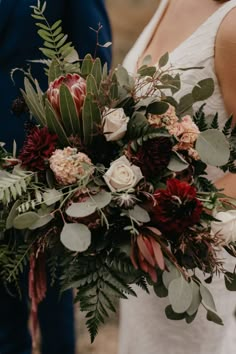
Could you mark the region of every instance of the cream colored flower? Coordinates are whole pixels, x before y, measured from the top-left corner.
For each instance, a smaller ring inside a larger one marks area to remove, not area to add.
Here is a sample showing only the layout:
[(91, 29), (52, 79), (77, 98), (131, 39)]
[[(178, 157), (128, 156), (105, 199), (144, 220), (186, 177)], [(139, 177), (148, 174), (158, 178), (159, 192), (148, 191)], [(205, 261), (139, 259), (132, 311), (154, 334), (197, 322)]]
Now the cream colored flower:
[(123, 191), (127, 190), (136, 186), (136, 185), (143, 177), (142, 173), (139, 167), (132, 165), (129, 161), (125, 156), (121, 156), (121, 157), (113, 162), (108, 170), (105, 174), (104, 177), (105, 181), (112, 192), (117, 191)]
[(236, 242), (236, 210), (228, 210), (230, 211), (222, 212), (218, 212), (214, 217), (219, 220), (221, 220), (219, 222), (213, 221), (211, 224), (211, 230), (213, 234), (219, 233), (222, 237), (222, 238), (225, 242), (225, 244), (228, 244), (232, 242)]
[(168, 129), (170, 129), (174, 124), (178, 122), (178, 118), (176, 115), (175, 107), (171, 105), (169, 105), (169, 107), (167, 111), (163, 114), (159, 115), (151, 114), (149, 112), (147, 119), (148, 117), (148, 122), (151, 124), (153, 124), (160, 128), (161, 127), (165, 127)]
[(58, 148), (49, 159), (50, 167), (54, 173), (55, 176), (58, 182), (63, 185), (67, 185), (75, 183), (86, 175), (93, 173), (92, 163), (88, 156), (85, 154), (77, 151), (77, 149), (69, 147), (67, 147), (62, 150)]
[(124, 112), (123, 108), (117, 108), (115, 109), (108, 109), (105, 111), (105, 115), (103, 117), (103, 132), (107, 141), (116, 141), (122, 138), (125, 134), (127, 130), (127, 125), (129, 121), (129, 117), (126, 116)]

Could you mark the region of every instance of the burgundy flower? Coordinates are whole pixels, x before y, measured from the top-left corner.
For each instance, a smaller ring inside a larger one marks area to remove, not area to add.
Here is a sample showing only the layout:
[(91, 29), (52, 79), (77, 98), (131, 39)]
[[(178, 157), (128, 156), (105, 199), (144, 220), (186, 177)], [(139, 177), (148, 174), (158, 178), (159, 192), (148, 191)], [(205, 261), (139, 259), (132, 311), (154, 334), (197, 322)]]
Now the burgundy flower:
[(86, 82), (84, 78), (77, 74), (70, 74), (70, 73), (65, 76), (61, 76), (52, 82), (51, 82), (47, 91), (47, 97), (49, 101), (59, 117), (61, 116), (60, 111), (60, 88), (62, 84), (66, 85), (69, 89), (74, 101), (78, 117), (80, 113), (83, 105), (86, 93)]
[(55, 149), (57, 141), (57, 135), (49, 133), (48, 129), (47, 127), (39, 128), (35, 126), (29, 130), (26, 139), (21, 151), (19, 157), (22, 163), (22, 166), (27, 168), (33, 171), (37, 171), (38, 170), (43, 171), (45, 168), (45, 163), (49, 158), (52, 154)]
[(187, 182), (183, 182), (176, 179), (169, 179), (167, 182), (167, 188), (164, 190), (157, 190), (154, 194), (155, 198), (157, 202), (153, 209), (152, 221), (154, 222), (161, 231), (163, 233), (169, 238), (173, 240), (177, 236), (184, 232), (187, 228), (199, 222), (202, 210), (202, 205), (200, 201), (196, 198), (196, 189), (188, 184)]
[(155, 138), (147, 141), (143, 143), (143, 145), (139, 147), (138, 151), (135, 157), (132, 159), (134, 163), (140, 167), (144, 176), (148, 178), (149, 177), (156, 177), (166, 168), (169, 163), (171, 155), (172, 145), (171, 140), (167, 137), (158, 137), (160, 138)]
[(136, 237), (136, 241), (132, 243), (131, 260), (135, 268), (137, 269), (141, 268), (144, 272), (149, 273), (149, 274), (154, 283), (157, 281), (156, 267), (158, 267), (162, 270), (166, 269), (165, 268), (164, 258), (159, 243), (152, 237), (148, 235), (140, 234)]

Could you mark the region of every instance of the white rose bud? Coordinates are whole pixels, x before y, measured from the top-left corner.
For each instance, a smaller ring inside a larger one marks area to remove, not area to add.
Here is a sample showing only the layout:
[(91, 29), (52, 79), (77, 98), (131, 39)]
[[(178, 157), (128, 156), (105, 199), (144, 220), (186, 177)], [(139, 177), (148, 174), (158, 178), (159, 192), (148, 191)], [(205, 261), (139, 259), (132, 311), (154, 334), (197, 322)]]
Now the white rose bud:
[(236, 242), (236, 210), (230, 210), (226, 212), (218, 212), (214, 217), (219, 220), (221, 220), (219, 222), (213, 221), (211, 224), (211, 230), (213, 234), (219, 233), (222, 237), (226, 244), (228, 244), (232, 242)]
[(104, 178), (108, 186), (112, 192), (119, 191), (125, 191), (131, 188), (135, 187), (135, 186), (143, 177), (141, 170), (138, 166), (132, 165), (129, 161), (125, 156), (121, 156), (121, 157), (113, 162), (107, 172), (105, 173)]
[(107, 141), (116, 141), (122, 138), (125, 134), (127, 130), (127, 126), (129, 119), (130, 118), (125, 115), (123, 108), (119, 108), (115, 109), (107, 109), (103, 118), (103, 132)]

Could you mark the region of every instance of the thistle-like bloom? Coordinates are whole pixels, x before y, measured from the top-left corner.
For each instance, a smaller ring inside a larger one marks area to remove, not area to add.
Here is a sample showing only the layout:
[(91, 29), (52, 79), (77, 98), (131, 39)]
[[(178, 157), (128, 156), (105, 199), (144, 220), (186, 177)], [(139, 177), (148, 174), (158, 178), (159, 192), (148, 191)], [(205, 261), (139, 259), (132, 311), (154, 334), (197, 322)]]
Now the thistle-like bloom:
[(175, 240), (176, 236), (180, 235), (189, 227), (198, 223), (200, 219), (203, 206), (196, 196), (196, 189), (186, 182), (180, 181), (177, 179), (169, 179), (167, 182), (167, 188), (162, 190), (157, 190), (154, 194), (156, 201), (156, 205), (153, 207), (152, 220), (161, 232), (171, 240)]
[(81, 152), (77, 152), (76, 148), (67, 147), (62, 150), (60, 149), (55, 150), (55, 151), (49, 160), (50, 166), (58, 182), (63, 185), (69, 185), (75, 183), (87, 175), (92, 174), (93, 170), (92, 163), (88, 156)]
[(47, 97), (49, 101), (59, 117), (61, 117), (60, 108), (60, 88), (62, 84), (66, 85), (70, 91), (74, 101), (77, 113), (78, 117), (79, 116), (83, 105), (86, 93), (86, 82), (84, 78), (77, 74), (70, 74), (70, 73), (65, 76), (61, 76), (52, 82), (51, 82), (47, 91)]
[(162, 270), (166, 269), (165, 268), (164, 258), (159, 244), (154, 238), (148, 235), (143, 234), (139, 234), (136, 239), (132, 244), (131, 256), (131, 260), (133, 264), (133, 266), (137, 269), (141, 268), (144, 272), (149, 274), (153, 282), (157, 282), (157, 276), (156, 267), (158, 267)]
[(48, 128), (46, 127), (40, 128), (36, 126), (32, 126), (29, 130), (25, 141), (19, 156), (22, 166), (33, 171), (43, 171), (45, 168), (45, 164), (49, 158), (50, 158), (56, 147), (57, 141), (57, 135), (49, 133)]

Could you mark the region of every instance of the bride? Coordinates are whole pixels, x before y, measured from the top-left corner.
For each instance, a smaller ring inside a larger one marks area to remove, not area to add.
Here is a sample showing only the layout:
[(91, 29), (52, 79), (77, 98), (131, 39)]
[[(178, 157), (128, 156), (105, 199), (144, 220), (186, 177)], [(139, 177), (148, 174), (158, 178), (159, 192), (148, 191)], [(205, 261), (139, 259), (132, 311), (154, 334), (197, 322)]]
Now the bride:
[[(125, 59), (124, 65), (129, 72), (135, 72), (145, 56), (150, 53), (154, 66), (163, 53), (168, 51), (170, 55), (170, 63), (175, 67), (195, 67), (204, 66), (202, 70), (183, 71), (182, 80), (181, 96), (188, 92), (199, 80), (212, 77), (215, 83), (215, 92), (207, 102), (205, 113), (211, 113), (218, 112), (222, 125), (231, 113), (236, 113), (236, 0), (221, 1), (213, 0), (161, 0), (159, 7), (151, 20)], [(165, 316), (164, 310), (168, 303), (168, 299), (160, 299), (154, 294), (147, 295), (143, 291), (136, 288), (138, 297), (123, 301), (121, 306), (120, 346), (118, 354), (233, 354), (236, 350), (236, 321), (232, 311), (236, 305), (236, 294), (226, 290), (222, 279), (217, 278), (209, 287), (213, 293), (218, 311), (223, 318), (224, 326), (219, 326), (206, 320), (204, 311), (199, 311), (193, 323), (189, 325), (183, 321), (170, 321)], [(236, 176), (231, 174), (223, 175), (212, 168), (209, 171), (209, 176), (219, 188), (223, 188), (226, 194), (236, 197)], [(235, 265), (234, 257), (227, 257), (227, 268), (232, 272)]]

